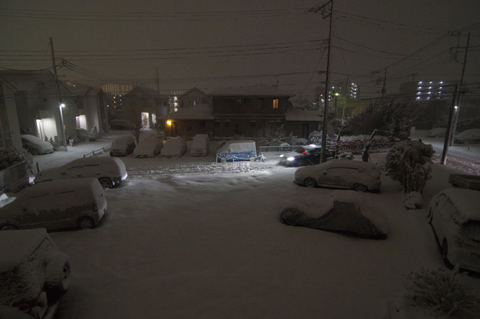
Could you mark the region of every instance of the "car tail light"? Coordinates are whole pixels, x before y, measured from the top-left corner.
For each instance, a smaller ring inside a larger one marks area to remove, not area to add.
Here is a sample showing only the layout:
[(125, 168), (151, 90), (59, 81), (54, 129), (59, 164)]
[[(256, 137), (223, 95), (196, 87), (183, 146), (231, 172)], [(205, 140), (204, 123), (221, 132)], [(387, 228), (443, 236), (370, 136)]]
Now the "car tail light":
[(303, 155), (307, 153), (305, 152), (304, 150), (302, 153)]

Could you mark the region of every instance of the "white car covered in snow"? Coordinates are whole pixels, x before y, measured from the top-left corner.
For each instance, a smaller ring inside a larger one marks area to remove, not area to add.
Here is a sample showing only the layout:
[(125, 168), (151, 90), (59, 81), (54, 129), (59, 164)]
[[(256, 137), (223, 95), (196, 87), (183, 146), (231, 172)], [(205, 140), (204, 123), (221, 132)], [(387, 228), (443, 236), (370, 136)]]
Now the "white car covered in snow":
[(348, 160), (332, 160), (324, 163), (308, 167), (304, 167), (295, 171), (295, 183), (309, 187), (317, 187), (315, 186), (337, 188), (352, 189), (358, 191), (370, 191), (377, 190), (381, 185), (381, 170), (372, 163), (367, 162)]
[(476, 144), (480, 143), (480, 129), (469, 129), (455, 135), (454, 139), (454, 143), (463, 144), (468, 144), (473, 143), (471, 144)]
[(79, 158), (59, 167), (43, 170), (36, 174), (35, 179), (35, 183), (38, 183), (60, 179), (75, 178), (93, 177), (98, 179), (103, 188), (111, 188), (121, 183), (128, 176), (124, 162), (116, 157), (89, 157), (87, 158)]
[(185, 153), (186, 149), (186, 142), (181, 138), (171, 138), (173, 139), (168, 139), (164, 145), (161, 151), (161, 156), (164, 157), (180, 157)]
[(24, 148), (30, 153), (33, 155), (46, 154), (52, 153), (54, 152), (54, 148), (51, 143), (45, 141), (35, 136), (26, 134), (22, 134), (21, 137), (23, 148)]
[(0, 232), (0, 318), (5, 319), (32, 318), (53, 318), (61, 296), (69, 290), (71, 273), (69, 260), (67, 255), (59, 251), (45, 230), (40, 228), (29, 230)]
[(46, 182), (34, 185), (19, 192), (16, 198), (0, 208), (0, 231), (21, 229), (40, 228), (45, 228), (51, 230), (77, 227), (81, 229), (86, 229), (95, 227), (100, 221), (104, 215), (107, 207), (106, 199), (104, 195), (104, 190), (96, 178), (78, 178), (76, 179), (68, 179)]
[(191, 145), (191, 149), (190, 152), (191, 156), (207, 156), (209, 149), (210, 142), (208, 134), (196, 134), (193, 138)]
[(429, 220), (439, 242), (442, 256), (447, 264), (453, 265), (460, 264), (460, 267), (473, 271), (480, 272), (480, 195), (479, 191), (466, 189), (454, 188), (447, 188), (435, 195), (430, 202), (429, 211)]
[(135, 150), (136, 146), (136, 142), (135, 138), (131, 135), (121, 135), (114, 139), (114, 140), (111, 145), (110, 154), (110, 156), (126, 156), (130, 154)]
[(158, 137), (154, 136), (150, 136), (141, 140), (137, 146), (136, 147), (133, 153), (135, 157), (153, 157), (160, 153), (163, 146), (163, 140)]

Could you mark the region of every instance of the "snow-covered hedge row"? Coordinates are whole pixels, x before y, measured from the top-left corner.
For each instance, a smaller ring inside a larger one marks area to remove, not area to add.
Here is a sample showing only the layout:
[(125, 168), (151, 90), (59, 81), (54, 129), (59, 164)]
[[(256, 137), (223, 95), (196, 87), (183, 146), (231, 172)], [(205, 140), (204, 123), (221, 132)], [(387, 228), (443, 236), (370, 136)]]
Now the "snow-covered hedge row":
[[(370, 135), (358, 135), (354, 136), (341, 136), (340, 141), (338, 145), (338, 152), (350, 152), (354, 154), (361, 154), (364, 149), (366, 144), (370, 139)], [(391, 147), (392, 143), (384, 136), (375, 136), (372, 141), (370, 146), (370, 150), (382, 149)]]
[(28, 153), (25, 149), (8, 148), (0, 150), (0, 171), (19, 163), (24, 162), (28, 165), (27, 166), (29, 173), (35, 175), (33, 163), (33, 159), (32, 155)]

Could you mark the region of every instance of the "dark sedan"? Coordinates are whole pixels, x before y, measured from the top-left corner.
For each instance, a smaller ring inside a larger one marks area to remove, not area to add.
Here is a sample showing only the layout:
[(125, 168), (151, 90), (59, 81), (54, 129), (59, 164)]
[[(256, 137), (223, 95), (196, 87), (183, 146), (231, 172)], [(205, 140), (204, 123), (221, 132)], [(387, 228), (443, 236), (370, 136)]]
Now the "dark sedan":
[[(315, 165), (320, 163), (321, 155), (322, 150), (320, 146), (304, 146), (298, 148), (291, 152), (283, 154), (279, 157), (281, 157), (280, 164), (288, 166), (300, 166)], [(326, 150), (326, 158), (332, 158), (335, 156), (335, 152), (330, 150)]]

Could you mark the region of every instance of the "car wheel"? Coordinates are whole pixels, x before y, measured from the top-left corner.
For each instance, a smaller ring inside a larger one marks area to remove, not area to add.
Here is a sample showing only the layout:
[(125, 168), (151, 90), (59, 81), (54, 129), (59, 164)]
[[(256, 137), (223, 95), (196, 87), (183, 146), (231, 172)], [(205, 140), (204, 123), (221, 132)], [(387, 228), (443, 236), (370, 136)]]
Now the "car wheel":
[(113, 187), (113, 184), (111, 180), (110, 179), (105, 177), (106, 178), (100, 178), (99, 181), (102, 186), (103, 189), (105, 189)]
[(85, 142), (91, 141), (90, 140), (90, 138), (86, 136), (83, 138), (84, 143)]
[(226, 163), (227, 162), (227, 158), (225, 157), (221, 157), (220, 161), (223, 163)]
[(94, 220), (90, 217), (83, 217), (78, 220), (78, 228), (81, 229), (90, 229), (94, 227), (95, 225), (95, 224)]
[(452, 268), (452, 265), (448, 258), (449, 249), (448, 247), (448, 243), (446, 239), (447, 238), (444, 238), (441, 247), (441, 254), (444, 261), (446, 265), (450, 268)]
[(364, 192), (368, 190), (366, 189), (368, 189), (366, 185), (360, 183), (356, 183), (353, 185), (353, 189), (358, 192)]
[(34, 156), (39, 155), (39, 151), (37, 149), (31, 148), (29, 150), (30, 154)]
[(63, 253), (58, 253), (51, 258), (48, 262), (46, 268), (45, 287), (47, 291), (59, 294), (65, 294), (68, 290), (70, 285), (71, 269), (69, 260), (67, 255)]
[(316, 186), (317, 184), (316, 180), (314, 178), (310, 177), (309, 177), (304, 180), (304, 185), (311, 188)]
[(5, 225), (3, 225), (0, 227), (0, 231), (7, 230), (18, 230), (18, 228), (16, 226), (9, 224)]

